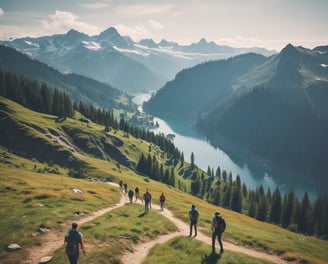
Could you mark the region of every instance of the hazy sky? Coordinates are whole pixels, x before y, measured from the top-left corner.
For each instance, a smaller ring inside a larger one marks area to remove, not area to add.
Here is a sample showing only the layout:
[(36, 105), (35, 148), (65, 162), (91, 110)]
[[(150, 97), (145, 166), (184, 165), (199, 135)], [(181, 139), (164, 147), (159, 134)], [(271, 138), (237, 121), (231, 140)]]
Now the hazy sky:
[(179, 42), (181, 44), (187, 44), (198, 42), (201, 38), (236, 47), (245, 47), (258, 46), (279, 51), (289, 43), (310, 48), (320, 45), (328, 45), (328, 0), (189, 0), (60, 0), (0, 0), (0, 39), (16, 38), (28, 36), (32, 37), (65, 33), (72, 28), (89, 35), (97, 35), (102, 31), (110, 27), (115, 27), (121, 34), (130, 36), (133, 40), (138, 41), (143, 38), (152, 38), (156, 43), (163, 39)]

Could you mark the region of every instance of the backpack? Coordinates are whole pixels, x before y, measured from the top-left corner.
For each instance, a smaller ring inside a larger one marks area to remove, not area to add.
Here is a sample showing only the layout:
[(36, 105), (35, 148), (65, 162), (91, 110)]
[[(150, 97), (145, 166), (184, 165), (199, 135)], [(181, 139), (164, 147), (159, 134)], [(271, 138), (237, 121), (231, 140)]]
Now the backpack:
[(226, 223), (224, 219), (225, 218), (223, 218), (220, 216), (216, 216), (215, 218), (214, 227), (216, 231), (221, 231), (223, 233), (225, 231), (226, 227)]
[(160, 201), (163, 202), (165, 202), (165, 195), (161, 195), (160, 197)]
[(78, 250), (78, 246), (81, 239), (79, 232), (76, 230), (70, 230), (68, 234), (67, 241), (66, 250), (66, 254), (69, 255), (73, 255), (77, 254)]
[(144, 198), (146, 202), (149, 202), (151, 200), (151, 196), (149, 192), (146, 192), (145, 194), (145, 198)]
[(191, 215), (191, 221), (193, 222), (197, 222), (198, 215), (198, 211), (196, 210), (192, 210), (190, 211)]

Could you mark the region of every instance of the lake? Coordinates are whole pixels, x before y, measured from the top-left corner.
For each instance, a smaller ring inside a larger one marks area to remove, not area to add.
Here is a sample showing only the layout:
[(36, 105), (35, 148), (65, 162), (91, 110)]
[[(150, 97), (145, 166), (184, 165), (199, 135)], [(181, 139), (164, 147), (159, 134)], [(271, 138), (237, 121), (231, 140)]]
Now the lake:
[[(159, 127), (151, 130), (157, 133), (172, 134), (176, 135), (173, 141), (175, 146), (184, 153), (184, 159), (190, 162), (191, 153), (194, 153), (194, 160), (196, 165), (207, 172), (208, 166), (215, 172), (219, 165), (221, 170), (225, 170), (232, 173), (233, 178), (239, 175), (243, 183), (245, 183), (248, 189), (254, 189), (261, 185), (266, 189), (270, 188), (272, 193), (277, 186), (280, 190), (282, 194), (292, 189), (300, 199), (306, 191), (313, 200), (320, 192), (315, 184), (305, 180), (294, 182), (288, 180), (289, 176), (295, 172), (285, 170), (275, 167), (271, 164), (251, 155), (245, 155), (245, 152), (232, 151), (228, 154), (219, 147), (214, 147), (207, 142), (206, 138), (198, 134), (193, 130), (185, 125), (173, 120), (164, 120), (155, 116), (153, 119), (159, 123)], [(134, 96), (134, 102), (141, 106), (144, 101), (149, 100), (151, 95), (147, 92)], [(138, 108), (142, 111), (141, 107)]]

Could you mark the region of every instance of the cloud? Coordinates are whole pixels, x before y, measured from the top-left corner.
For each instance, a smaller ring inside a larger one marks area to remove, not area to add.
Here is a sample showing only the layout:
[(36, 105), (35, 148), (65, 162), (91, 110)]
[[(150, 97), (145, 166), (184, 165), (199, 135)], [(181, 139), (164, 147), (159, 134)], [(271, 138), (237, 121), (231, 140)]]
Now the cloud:
[(151, 33), (147, 29), (142, 23), (140, 23), (131, 27), (120, 24), (115, 25), (114, 27), (118, 30), (121, 35), (126, 35), (137, 41), (141, 39), (147, 38), (151, 38)]
[(141, 16), (159, 14), (163, 13), (173, 8), (175, 6), (167, 4), (166, 5), (162, 4), (157, 4), (152, 5), (148, 4), (138, 4), (140, 5), (120, 6), (116, 7), (116, 12), (120, 14), (120, 15), (131, 16)]
[(3, 16), (4, 14), (4, 12), (2, 8), (0, 8), (0, 16)]
[(157, 29), (159, 30), (164, 28), (164, 26), (160, 23), (154, 20), (149, 20), (149, 23), (152, 28)]
[(50, 21), (42, 20), (43, 25), (44, 29), (49, 33), (61, 33), (66, 32), (71, 29), (74, 29), (87, 34), (95, 34), (99, 33), (99, 30), (97, 26), (92, 25), (79, 21), (79, 17), (72, 13), (63, 11), (56, 10), (55, 14), (53, 15), (49, 15)]
[(97, 3), (89, 3), (81, 4), (82, 7), (86, 9), (91, 9), (93, 10), (100, 9), (108, 7), (108, 4), (100, 2), (95, 2)]

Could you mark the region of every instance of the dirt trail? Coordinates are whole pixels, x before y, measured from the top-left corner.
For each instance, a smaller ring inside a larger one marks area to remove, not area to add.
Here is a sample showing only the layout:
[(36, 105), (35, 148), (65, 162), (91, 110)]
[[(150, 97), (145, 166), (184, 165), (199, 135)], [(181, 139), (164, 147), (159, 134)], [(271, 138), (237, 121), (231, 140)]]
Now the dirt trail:
[[(188, 235), (189, 233), (189, 225), (173, 216), (172, 212), (166, 209), (162, 212), (159, 206), (154, 204), (151, 210), (156, 210), (169, 219), (178, 227), (178, 231), (176, 232), (161, 236), (151, 241), (137, 244), (133, 247), (133, 251), (124, 254), (121, 259), (123, 263), (136, 264), (141, 264), (143, 260), (147, 257), (149, 250), (156, 244), (161, 244), (166, 242), (175, 236)], [(35, 246), (31, 248), (29, 257), (25, 264), (35, 264), (39, 263), (42, 257), (53, 255), (54, 252), (62, 247), (64, 238), (67, 228), (63, 227), (63, 231), (54, 232), (50, 232), (42, 236), (42, 247), (37, 247)], [(245, 248), (245, 247), (236, 245), (226, 241), (223, 241), (224, 249), (230, 251), (242, 253), (253, 257), (263, 259), (275, 263), (281, 264), (288, 263), (277, 256), (268, 254), (264, 252), (260, 252), (250, 248)], [(87, 216), (75, 221), (80, 225), (103, 215), (112, 210), (122, 206), (128, 202), (128, 198), (126, 196), (122, 196), (119, 203), (113, 206), (94, 212)], [(200, 231), (198, 231), (198, 236), (194, 238), (202, 241), (211, 246), (211, 238), (205, 235)], [(86, 250), (88, 249), (88, 245), (86, 245)]]
[[(67, 231), (70, 227), (70, 225), (63, 226), (62, 231), (57, 231), (56, 233), (51, 231), (44, 235), (42, 235), (42, 247), (33, 246), (30, 250), (30, 254), (27, 260), (24, 264), (35, 264), (39, 263), (42, 257), (49, 256), (53, 255), (54, 252), (59, 249), (64, 245), (64, 237)], [(75, 220), (73, 221), (80, 225), (90, 221), (98, 217), (103, 215), (112, 210), (125, 205), (128, 200), (126, 196), (122, 196), (119, 203), (107, 208), (94, 212), (87, 216)], [(115, 186), (119, 186), (118, 185), (110, 183)], [(88, 247), (86, 244), (86, 251)]]
[[(158, 210), (161, 214), (169, 219), (177, 226), (179, 231), (166, 235), (158, 237), (158, 238), (148, 242), (138, 244), (133, 248), (133, 252), (128, 252), (122, 256), (122, 263), (137, 264), (141, 264), (143, 260), (147, 257), (149, 250), (155, 245), (164, 243), (176, 236), (185, 236), (189, 235), (189, 225), (173, 216), (172, 212), (165, 208), (163, 212), (160, 211), (160, 207), (156, 205), (152, 205), (152, 210)], [(273, 263), (282, 264), (288, 263), (275, 255), (271, 255), (267, 253), (258, 251), (254, 249), (236, 245), (227, 241), (223, 241), (223, 245), (225, 250), (241, 253), (257, 258), (262, 259), (269, 261)], [(203, 234), (199, 229), (197, 237), (192, 237), (194, 238), (206, 243), (206, 244), (211, 245), (211, 238)], [(216, 243), (216, 248), (218, 249), (217, 241)]]

